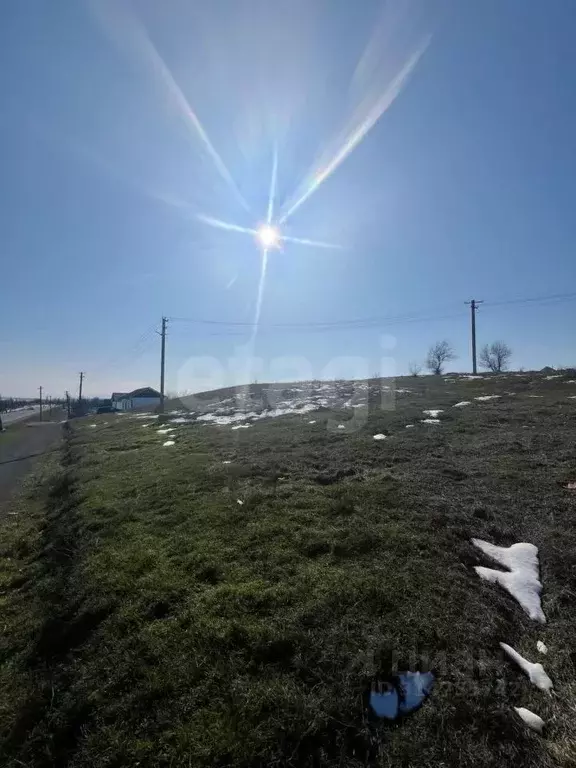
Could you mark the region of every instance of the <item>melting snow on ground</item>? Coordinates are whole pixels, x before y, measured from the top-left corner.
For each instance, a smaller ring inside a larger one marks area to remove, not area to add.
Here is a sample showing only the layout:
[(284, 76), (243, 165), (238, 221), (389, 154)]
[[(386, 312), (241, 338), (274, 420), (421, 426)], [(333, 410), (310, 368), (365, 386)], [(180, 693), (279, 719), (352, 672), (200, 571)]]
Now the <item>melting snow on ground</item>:
[(430, 409), (426, 410), (423, 410), (423, 413), (433, 418), (437, 418), (438, 414), (443, 413), (443, 409)]
[(252, 425), (248, 424), (242, 424), (234, 426), (231, 429), (233, 430), (246, 429), (250, 427)]
[[(171, 428), (165, 428), (161, 429), (158, 429), (157, 432), (159, 434), (169, 434), (167, 433), (171, 432)], [(147, 426), (146, 424), (145, 426)]]
[(462, 401), (452, 406), (458, 408), (467, 406), (472, 404), (471, 401)]
[(439, 424), (442, 422), (438, 419), (432, 418), (422, 419), (422, 423), (429, 424)]
[(529, 710), (525, 708), (519, 707), (513, 707), (522, 720), (533, 730), (541, 734), (546, 723), (536, 714)]
[(176, 443), (172, 440), (169, 440), (163, 443), (163, 447), (166, 447), (174, 445)]
[(481, 566), (475, 566), (476, 573), (484, 580), (499, 584), (503, 587), (514, 597), (529, 616), (534, 620), (545, 623), (546, 619), (541, 607), (540, 594), (542, 587), (539, 577), (538, 550), (536, 546), (528, 543), (518, 543), (506, 548), (497, 546), (483, 540), (472, 538), (472, 543), (486, 555), (501, 565), (511, 570), (501, 571)]
[(501, 396), (499, 395), (487, 395), (485, 396), (479, 396), (474, 398), (475, 400), (480, 401), (487, 401), (499, 398)]
[(413, 424), (409, 424), (405, 426), (406, 429), (410, 429), (415, 427), (414, 426)]
[(537, 646), (536, 646), (538, 651), (543, 654), (547, 654), (548, 650), (546, 645), (541, 641), (537, 641)]
[(508, 644), (500, 642), (500, 646), (505, 652), (527, 675), (532, 683), (541, 690), (550, 691), (553, 687), (552, 681), (549, 677), (540, 663), (532, 663), (523, 657)]
[(373, 436), (373, 439), (379, 441), (384, 440), (386, 439), (386, 435), (382, 434), (383, 433), (378, 433)]

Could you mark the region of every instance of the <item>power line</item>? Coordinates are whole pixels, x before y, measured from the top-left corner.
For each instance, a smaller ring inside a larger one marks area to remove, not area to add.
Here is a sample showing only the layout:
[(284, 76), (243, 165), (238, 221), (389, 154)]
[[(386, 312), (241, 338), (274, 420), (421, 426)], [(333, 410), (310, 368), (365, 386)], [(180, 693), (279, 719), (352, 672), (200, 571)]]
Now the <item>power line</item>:
[(565, 294), (555, 294), (551, 295), (534, 297), (505, 300), (492, 302), (493, 301), (486, 301), (485, 303), (487, 307), (533, 303), (545, 303), (550, 301), (555, 302), (570, 301), (576, 299), (576, 293), (567, 293)]
[[(336, 321), (318, 321), (291, 323), (258, 324), (261, 331), (268, 329), (312, 330), (345, 329), (365, 328), (404, 323), (448, 319), (462, 315), (458, 314), (438, 316), (430, 313), (437, 312), (445, 308), (436, 308), (425, 312), (421, 311), (389, 316), (379, 316)], [(487, 307), (494, 307), (532, 303), (538, 303), (572, 301), (576, 299), (576, 293), (567, 293), (544, 296), (530, 297), (489, 302), (485, 302)], [(231, 321), (196, 318), (171, 317), (170, 320), (179, 323), (186, 323), (215, 326), (253, 328), (256, 324), (252, 322), (240, 321)]]
[[(267, 325), (261, 326), (259, 330), (260, 334), (272, 333), (277, 334), (281, 333), (300, 334), (316, 334), (377, 329), (390, 326), (424, 322), (431, 322), (450, 319), (461, 318), (467, 315), (467, 312), (462, 311), (445, 315), (431, 315), (419, 317), (410, 317), (366, 322), (362, 325), (346, 326), (335, 325), (329, 326), (312, 326), (308, 327), (298, 326), (275, 326)], [(204, 333), (201, 337), (246, 337), (253, 325), (245, 326), (243, 330), (217, 331)]]

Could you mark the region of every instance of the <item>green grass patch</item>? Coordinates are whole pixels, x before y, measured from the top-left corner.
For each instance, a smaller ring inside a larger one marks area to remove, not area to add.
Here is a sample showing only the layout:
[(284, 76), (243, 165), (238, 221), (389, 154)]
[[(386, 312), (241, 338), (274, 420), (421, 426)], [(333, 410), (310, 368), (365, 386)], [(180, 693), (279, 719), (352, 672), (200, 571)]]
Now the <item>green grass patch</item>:
[[(413, 766), (417, 768), (575, 765), (570, 724), (575, 705), (572, 604), (576, 586), (574, 498), (563, 486), (576, 470), (576, 407), (560, 381), (518, 379), (450, 382), (426, 378), (401, 382), (414, 393), (398, 400), (394, 411), (372, 410), (360, 429), (343, 435), (326, 428), (326, 420), (343, 414), (309, 414), (259, 422), (246, 431), (199, 425), (178, 425), (174, 447), (162, 448), (165, 436), (131, 417), (92, 416), (71, 424), (59, 466), (52, 464), (3, 525), (0, 565), (2, 621), (0, 730), (4, 765), (250, 767), (263, 766)], [(471, 566), (483, 562), (468, 540), (474, 535), (503, 545), (526, 540), (540, 547), (547, 627), (535, 626), (506, 593), (479, 580)], [(384, 724), (371, 717), (366, 702), (371, 685), (400, 669), (435, 669), (438, 683), (425, 707), (400, 724)], [(504, 658), (497, 644), (502, 639), (535, 661), (537, 638), (551, 649), (544, 662), (558, 695), (549, 699), (530, 685)], [(528, 706), (550, 722), (546, 740), (528, 731), (513, 714), (512, 706)], [(451, 404), (481, 394), (519, 390), (519, 395), (450, 411)], [(441, 426), (404, 429), (434, 407), (446, 409)], [(371, 435), (382, 430), (389, 439), (377, 444)]]

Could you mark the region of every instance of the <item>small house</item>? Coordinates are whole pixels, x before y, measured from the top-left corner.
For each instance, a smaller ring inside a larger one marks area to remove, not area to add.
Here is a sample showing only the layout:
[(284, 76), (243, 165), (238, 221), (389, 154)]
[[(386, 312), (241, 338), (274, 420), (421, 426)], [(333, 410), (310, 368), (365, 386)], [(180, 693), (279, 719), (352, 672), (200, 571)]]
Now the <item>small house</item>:
[(124, 411), (128, 411), (140, 409), (152, 409), (160, 405), (161, 400), (161, 396), (159, 392), (149, 387), (140, 388), (128, 393), (124, 393), (118, 392), (112, 393), (112, 405), (115, 410)]

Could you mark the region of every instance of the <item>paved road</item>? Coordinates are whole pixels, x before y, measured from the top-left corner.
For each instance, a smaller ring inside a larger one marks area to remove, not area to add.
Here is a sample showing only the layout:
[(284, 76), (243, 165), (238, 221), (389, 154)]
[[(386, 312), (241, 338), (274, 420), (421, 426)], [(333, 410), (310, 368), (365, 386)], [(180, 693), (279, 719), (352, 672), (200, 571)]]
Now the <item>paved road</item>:
[(29, 425), (17, 424), (0, 434), (0, 514), (6, 511), (10, 498), (17, 489), (22, 479), (31, 469), (35, 461), (48, 451), (57, 448), (62, 436), (62, 424), (58, 423), (63, 417), (62, 411), (54, 411), (53, 416), (59, 421), (53, 422), (34, 423)]

